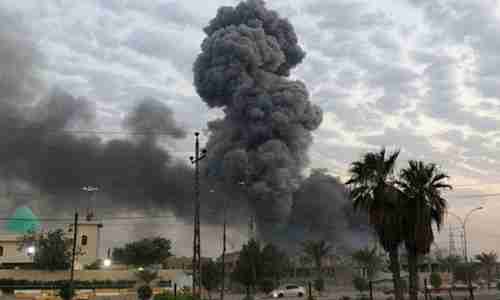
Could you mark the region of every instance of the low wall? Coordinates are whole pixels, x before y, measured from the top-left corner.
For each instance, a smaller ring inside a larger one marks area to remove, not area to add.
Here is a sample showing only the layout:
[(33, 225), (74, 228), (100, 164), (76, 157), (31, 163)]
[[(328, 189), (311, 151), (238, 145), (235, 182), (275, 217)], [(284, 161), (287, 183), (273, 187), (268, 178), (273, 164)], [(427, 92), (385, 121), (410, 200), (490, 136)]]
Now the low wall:
[[(67, 280), (70, 276), (70, 271), (55, 271), (51, 272), (47, 271), (31, 270), (0, 270), (0, 279), (30, 280), (31, 281), (48, 281)], [(75, 270), (75, 280), (85, 281), (100, 280), (98, 281), (111, 280), (115, 281), (120, 280), (139, 280), (135, 274), (135, 271), (129, 270)], [(185, 276), (184, 270), (160, 270), (158, 280), (171, 280), (175, 282), (180, 278)]]

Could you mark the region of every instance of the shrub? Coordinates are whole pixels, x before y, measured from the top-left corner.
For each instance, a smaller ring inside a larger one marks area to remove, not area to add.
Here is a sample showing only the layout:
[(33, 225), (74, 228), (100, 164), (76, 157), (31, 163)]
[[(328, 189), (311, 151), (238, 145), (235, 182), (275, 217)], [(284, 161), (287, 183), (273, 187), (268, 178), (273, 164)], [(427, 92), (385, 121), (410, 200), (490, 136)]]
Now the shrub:
[(70, 300), (75, 296), (75, 292), (73, 288), (69, 282), (65, 282), (61, 287), (59, 291), (59, 296), (64, 300)]
[(84, 268), (86, 270), (97, 270), (101, 269), (102, 263), (103, 263), (101, 259), (97, 259), (97, 260), (90, 264), (85, 265)]
[(361, 295), (360, 296), (355, 299), (357, 300), (370, 300), (370, 298), (366, 295), (363, 294)]
[(174, 295), (168, 292), (163, 292), (163, 293), (155, 295), (153, 298), (153, 300), (172, 300), (174, 299)]
[(341, 300), (350, 300), (352, 299), (348, 296), (342, 296), (338, 299)]
[(259, 284), (261, 291), (267, 294), (271, 292), (275, 287), (274, 281), (270, 279), (263, 279)]
[(325, 286), (324, 279), (320, 278), (319, 278), (314, 281), (314, 289), (320, 292), (323, 291)]
[(244, 300), (255, 300), (254, 296), (252, 295), (245, 295), (243, 299)]
[(356, 290), (357, 290), (360, 292), (362, 292), (368, 290), (369, 286), (368, 285), (368, 281), (364, 278), (359, 276), (355, 276), (353, 280), (353, 284)]
[(153, 293), (153, 292), (150, 286), (146, 285), (142, 285), (144, 286), (139, 287), (138, 292), (137, 290), (138, 298), (141, 300), (147, 300), (151, 298)]
[(440, 275), (438, 273), (434, 272), (430, 274), (430, 283), (433, 288), (440, 288), (442, 284), (442, 279)]
[(498, 282), (496, 286), (499, 291), (500, 289), (500, 282)]

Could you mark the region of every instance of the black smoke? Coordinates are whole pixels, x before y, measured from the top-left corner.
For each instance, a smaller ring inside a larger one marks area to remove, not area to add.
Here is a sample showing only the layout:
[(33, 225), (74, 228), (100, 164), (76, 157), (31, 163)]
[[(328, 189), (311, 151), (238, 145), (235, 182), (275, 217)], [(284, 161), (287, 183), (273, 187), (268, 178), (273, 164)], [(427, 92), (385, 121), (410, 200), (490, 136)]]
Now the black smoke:
[(256, 216), (260, 235), (266, 239), (284, 239), (293, 240), (295, 235), (300, 240), (307, 238), (343, 239), (353, 244), (350, 235), (359, 231), (348, 219), (351, 208), (344, 186), (329, 175), (317, 173), (306, 179), (302, 174), (309, 163), (308, 150), (313, 141), (312, 132), (322, 123), (322, 110), (310, 102), (308, 91), (303, 83), (289, 78), (290, 73), (306, 56), (299, 43), (293, 27), (287, 19), (282, 18), (274, 11), (266, 8), (263, 0), (246, 0), (234, 7), (221, 7), (204, 31), (207, 35), (201, 46), (201, 51), (194, 65), (194, 81), (198, 94), (209, 107), (222, 108), (225, 117), (208, 123), (209, 135), (208, 147), (210, 158), (207, 172), (225, 182), (226, 186), (244, 183), (246, 199)]
[(149, 98), (139, 101), (123, 120), (122, 130), (126, 134), (117, 136), (88, 132), (74, 132), (83, 128), (95, 128), (96, 114), (96, 104), (88, 99), (75, 97), (57, 87), (45, 91), (38, 75), (37, 66), (41, 65), (40, 56), (28, 35), (12, 26), (7, 28), (3, 26), (0, 30), (0, 177), (4, 182), (17, 183), (47, 198), (50, 214), (61, 213), (86, 206), (87, 197), (81, 188), (85, 186), (96, 186), (100, 188), (97, 206), (114, 207), (118, 211), (153, 208), (163, 208), (181, 216), (189, 216), (192, 211), (192, 172), (191, 167), (174, 159), (164, 147), (187, 135), (175, 119), (172, 110), (159, 101)]
[(302, 82), (290, 80), (288, 76), (290, 72), (305, 56), (292, 26), (286, 19), (280, 18), (276, 12), (266, 8), (263, 1), (255, 0), (247, 0), (234, 7), (223, 7), (219, 9), (217, 15), (204, 30), (207, 36), (202, 43), (201, 52), (194, 65), (194, 78), (197, 92), (209, 107), (222, 107), (225, 114), (224, 118), (209, 123), (210, 138), (208, 144), (210, 155), (209, 171), (226, 179), (234, 184), (244, 181), (259, 220), (275, 219), (277, 224), (286, 224), (291, 213), (293, 193), (299, 188), (302, 172), (309, 162), (307, 152), (312, 142), (311, 131), (317, 128), (322, 120), (322, 110), (309, 101), (307, 89)]

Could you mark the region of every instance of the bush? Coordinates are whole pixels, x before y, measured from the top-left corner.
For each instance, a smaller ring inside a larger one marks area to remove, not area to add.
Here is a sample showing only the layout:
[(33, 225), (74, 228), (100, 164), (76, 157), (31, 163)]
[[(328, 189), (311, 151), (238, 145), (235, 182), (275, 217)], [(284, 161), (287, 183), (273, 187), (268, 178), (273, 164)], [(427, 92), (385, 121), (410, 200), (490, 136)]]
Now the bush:
[(356, 290), (357, 290), (360, 292), (362, 292), (368, 290), (369, 286), (368, 285), (368, 281), (364, 278), (359, 276), (355, 276), (353, 280), (353, 284)]
[(499, 291), (500, 289), (500, 282), (498, 282), (496, 286)]
[(87, 270), (97, 270), (101, 269), (102, 263), (103, 263), (101, 259), (97, 259), (97, 260), (90, 264), (84, 266), (84, 269)]
[(366, 295), (363, 294), (361, 295), (360, 296), (355, 299), (357, 300), (370, 300), (370, 298)]
[(241, 300), (255, 300), (254, 296), (252, 295), (245, 295), (243, 299)]
[(61, 287), (59, 291), (59, 296), (64, 300), (70, 300), (75, 296), (75, 292), (74, 289), (69, 282), (65, 282)]
[(348, 296), (342, 296), (338, 299), (341, 300), (350, 300), (352, 299)]
[(158, 294), (153, 297), (153, 300), (196, 300), (196, 298), (189, 293), (178, 293), (176, 298), (174, 298), (174, 294), (171, 292), (167, 292), (169, 291)]
[(259, 284), (261, 291), (267, 294), (271, 292), (275, 287), (274, 281), (270, 279), (263, 279)]
[(155, 295), (153, 298), (153, 300), (174, 300), (174, 295), (168, 292), (163, 292), (163, 293)]
[(10, 287), (3, 287), (0, 289), (2, 293), (2, 294), (6, 295), (10, 295), (14, 294), (14, 288)]
[(319, 278), (314, 281), (314, 289), (318, 291), (319, 292), (323, 291), (325, 286), (324, 280), (321, 278)]
[(438, 273), (434, 272), (430, 274), (430, 283), (433, 288), (440, 288), (442, 284), (442, 279), (440, 275)]
[(147, 300), (151, 298), (153, 294), (153, 292), (150, 286), (146, 285), (142, 285), (144, 286), (139, 287), (138, 292), (137, 290), (138, 298), (141, 300)]

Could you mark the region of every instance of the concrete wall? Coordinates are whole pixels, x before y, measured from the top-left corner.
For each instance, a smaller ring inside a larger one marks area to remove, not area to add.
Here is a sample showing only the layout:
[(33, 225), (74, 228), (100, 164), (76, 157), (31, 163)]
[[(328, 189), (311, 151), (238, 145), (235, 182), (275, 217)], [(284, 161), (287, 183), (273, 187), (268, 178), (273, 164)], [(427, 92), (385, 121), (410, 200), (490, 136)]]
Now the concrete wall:
[(3, 247), (3, 254), (0, 258), (0, 263), (28, 263), (33, 261), (32, 257), (28, 256), (26, 252), (18, 249), (19, 247), (18, 243), (15, 241), (0, 241), (0, 246)]
[[(0, 279), (7, 279), (41, 281), (47, 281), (66, 280), (70, 278), (70, 271), (56, 271), (52, 272), (33, 270), (0, 270)], [(120, 280), (139, 280), (135, 275), (135, 271), (125, 270), (77, 270), (75, 273), (75, 280), (89, 281), (96, 280), (111, 280), (115, 281)], [(161, 270), (159, 273), (159, 280), (171, 280), (174, 282), (186, 277), (184, 271), (180, 270)]]

